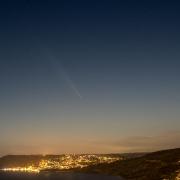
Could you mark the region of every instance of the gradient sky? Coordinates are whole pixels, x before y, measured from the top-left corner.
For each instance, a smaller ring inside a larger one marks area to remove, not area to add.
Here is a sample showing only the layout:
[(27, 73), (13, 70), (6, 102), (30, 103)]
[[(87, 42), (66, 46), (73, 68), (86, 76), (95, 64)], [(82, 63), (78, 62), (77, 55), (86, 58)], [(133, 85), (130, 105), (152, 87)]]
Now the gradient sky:
[(179, 147), (180, 129), (180, 4), (176, 1), (158, 1), (146, 0), (142, 1), (126, 0), (122, 1), (108, 0), (88, 0), (84, 1), (74, 0), (42, 0), (7, 0), (0, 2), (0, 155), (7, 154), (67, 153), (100, 153), (146, 151), (168, 148)]

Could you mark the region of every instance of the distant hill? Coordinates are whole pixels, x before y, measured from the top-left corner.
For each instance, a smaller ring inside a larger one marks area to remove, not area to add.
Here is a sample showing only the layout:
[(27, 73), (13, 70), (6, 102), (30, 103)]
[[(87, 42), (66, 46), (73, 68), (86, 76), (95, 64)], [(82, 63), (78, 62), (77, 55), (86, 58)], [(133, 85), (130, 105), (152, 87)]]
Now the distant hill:
[(37, 171), (47, 170), (51, 169), (57, 170), (57, 169), (61, 170), (68, 169), (81, 168), (86, 166), (93, 165), (101, 163), (108, 163), (123, 159), (123, 157), (117, 154), (97, 154), (99, 155), (89, 154), (63, 154), (61, 155), (44, 155), (46, 156), (38, 155), (10, 155), (0, 158), (0, 169), (9, 169), (9, 171), (13, 171), (13, 169), (17, 169), (18, 170), (19, 168), (24, 169), (30, 168), (30, 167)]
[(123, 154), (94, 154), (96, 155), (88, 154), (81, 154), (71, 155), (69, 158), (68, 156), (64, 154), (58, 155), (44, 155), (46, 156), (40, 155), (7, 155), (0, 158), (0, 169), (6, 168), (21, 167), (25, 167), (33, 165), (33, 166), (37, 167), (42, 160), (44, 160), (62, 163), (64, 161), (70, 161), (76, 163), (77, 160), (82, 161), (78, 163), (84, 163), (88, 165), (91, 164), (95, 164), (104, 162), (109, 161), (107, 158), (107, 160), (103, 159), (105, 157), (110, 159), (110, 161), (116, 161), (116, 159), (126, 159), (143, 156), (145, 154), (143, 153), (125, 153)]
[(180, 169), (180, 148), (177, 149), (165, 150), (147, 154), (141, 157), (132, 158), (114, 162), (109, 164), (101, 164), (87, 167), (80, 170), (79, 168), (79, 171), (83, 172), (92, 173), (96, 173), (114, 175), (118, 175), (130, 180), (175, 180), (177, 175), (177, 173)]

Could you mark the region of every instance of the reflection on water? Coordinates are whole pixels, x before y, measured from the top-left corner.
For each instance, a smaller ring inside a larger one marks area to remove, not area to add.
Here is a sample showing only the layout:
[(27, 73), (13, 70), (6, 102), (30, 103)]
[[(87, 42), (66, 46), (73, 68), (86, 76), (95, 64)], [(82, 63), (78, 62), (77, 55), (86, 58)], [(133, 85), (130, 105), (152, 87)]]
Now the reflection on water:
[(53, 179), (58, 180), (123, 180), (123, 179), (119, 177), (115, 177), (103, 175), (90, 174), (74, 173), (69, 172), (57, 173), (50, 173), (46, 172), (46, 173), (35, 174), (19, 173), (0, 173), (0, 179), (9, 180), (16, 180), (20, 179), (25, 180), (23, 179), (32, 180), (44, 180), (42, 179), (49, 180)]

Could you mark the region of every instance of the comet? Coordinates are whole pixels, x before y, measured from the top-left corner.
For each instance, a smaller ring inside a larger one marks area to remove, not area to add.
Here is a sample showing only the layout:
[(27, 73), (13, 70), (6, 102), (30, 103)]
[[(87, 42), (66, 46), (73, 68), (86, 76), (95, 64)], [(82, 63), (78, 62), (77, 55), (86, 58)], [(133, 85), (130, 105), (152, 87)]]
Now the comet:
[(61, 61), (56, 58), (51, 56), (51, 60), (53, 67), (53, 69), (55, 69), (57, 74), (58, 74), (63, 77), (63, 78), (65, 81), (67, 85), (74, 93), (79, 99), (83, 99), (83, 97), (80, 92), (79, 90), (73, 81), (70, 77), (70, 76), (63, 66), (61, 62)]

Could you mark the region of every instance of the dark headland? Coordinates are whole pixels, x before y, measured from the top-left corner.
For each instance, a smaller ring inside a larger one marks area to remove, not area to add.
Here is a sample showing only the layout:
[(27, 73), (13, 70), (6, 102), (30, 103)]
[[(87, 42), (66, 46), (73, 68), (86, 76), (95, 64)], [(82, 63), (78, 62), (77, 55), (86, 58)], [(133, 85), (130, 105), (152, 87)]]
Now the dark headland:
[(175, 149), (165, 150), (146, 154), (144, 156), (140, 157), (130, 158), (108, 164), (100, 164), (92, 166), (87, 167), (80, 170), (79, 171), (83, 172), (92, 173), (105, 174), (117, 176), (121, 176), (127, 179), (132, 180), (179, 180), (180, 178), (180, 148)]

